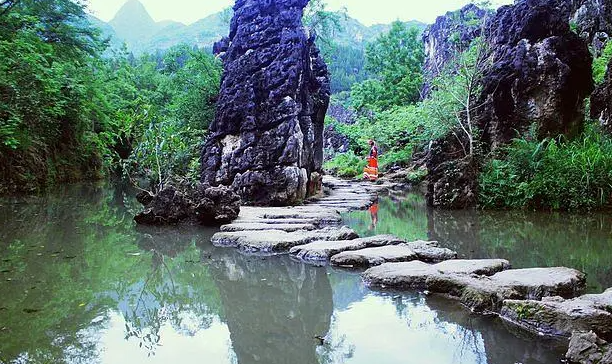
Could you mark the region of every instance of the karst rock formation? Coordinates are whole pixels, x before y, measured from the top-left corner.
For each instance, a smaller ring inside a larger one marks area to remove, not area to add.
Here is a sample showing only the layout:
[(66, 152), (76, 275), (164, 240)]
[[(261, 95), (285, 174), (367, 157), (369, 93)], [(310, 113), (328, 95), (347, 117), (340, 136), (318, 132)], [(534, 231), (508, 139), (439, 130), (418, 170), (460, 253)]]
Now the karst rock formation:
[(236, 0), (229, 36), (215, 45), (214, 50), (223, 60), (224, 69), (215, 119), (210, 128), (210, 134), (202, 153), (202, 182), (214, 185), (232, 186), (241, 196), (244, 203), (256, 205), (293, 205), (320, 189), (322, 172), (324, 119), (329, 104), (330, 84), (327, 68), (315, 44), (315, 38), (302, 24), (303, 11), (309, 0)]

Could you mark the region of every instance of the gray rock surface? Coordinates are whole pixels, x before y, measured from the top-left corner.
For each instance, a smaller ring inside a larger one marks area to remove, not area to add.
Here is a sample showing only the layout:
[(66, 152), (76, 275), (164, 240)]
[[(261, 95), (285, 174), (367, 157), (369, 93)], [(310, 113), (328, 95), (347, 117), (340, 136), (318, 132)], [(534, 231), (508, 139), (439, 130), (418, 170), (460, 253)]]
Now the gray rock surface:
[(503, 301), (508, 299), (523, 300), (530, 299), (539, 300), (547, 296), (553, 296), (576, 297), (585, 287), (585, 278), (584, 274), (573, 269), (560, 267), (556, 268), (539, 268), (506, 270), (509, 266), (509, 262), (502, 260), (481, 260), (471, 261), (452, 260), (433, 265), (428, 265), (418, 261), (406, 263), (389, 263), (367, 270), (363, 275), (365, 282), (374, 287), (408, 289), (422, 289), (437, 293), (445, 294), (458, 299), (467, 306), (478, 311), (499, 311)]
[(147, 225), (162, 225), (188, 223), (215, 226), (229, 223), (238, 217), (240, 211), (241, 201), (239, 196), (231, 189), (223, 186), (211, 187), (205, 184), (199, 184), (195, 186), (182, 186), (168, 185), (156, 194), (143, 193), (139, 194), (138, 199), (145, 206), (144, 210), (136, 215), (134, 219), (138, 224)]
[(405, 243), (405, 240), (396, 237), (391, 235), (380, 235), (378, 236), (353, 239), (349, 240), (345, 239), (325, 239), (328, 241), (315, 241), (308, 244), (294, 247), (290, 250), (290, 254), (306, 262), (324, 262), (334, 255), (344, 251), (366, 249), (364, 248), (377, 247)]
[(570, 29), (569, 19), (571, 15), (565, 1), (545, 0), (517, 0), (515, 4), (501, 7), (488, 25), (487, 39), (492, 50), (492, 65), (484, 76), (481, 100), (486, 105), (478, 111), (477, 117), (483, 130), (482, 140), (493, 149), (506, 144), (519, 135), (524, 135), (535, 122), (537, 128), (537, 136), (541, 138), (562, 135), (575, 135), (581, 131), (584, 121), (584, 99), (589, 96), (593, 88), (591, 73), (592, 57), (584, 40)]
[(612, 288), (601, 294), (590, 294), (567, 300), (560, 297), (546, 297), (539, 301), (532, 301), (508, 300), (504, 301), (501, 311), (501, 317), (530, 331), (552, 336), (561, 336), (570, 337), (573, 331), (592, 331), (601, 337), (612, 338)]
[(365, 267), (374, 266), (389, 262), (404, 262), (416, 260), (418, 259), (418, 255), (406, 244), (399, 244), (380, 247), (369, 248), (352, 251), (345, 251), (332, 256), (329, 262), (333, 265), (347, 267)]
[(252, 223), (240, 223), (235, 223), (221, 226), (221, 231), (224, 232), (254, 231), (280, 230), (288, 232), (293, 232), (301, 230), (305, 230), (310, 231), (316, 229), (315, 225), (311, 224), (303, 224), (281, 223), (272, 224), (252, 222)]
[(327, 68), (316, 46), (314, 36), (309, 38), (302, 24), (303, 10), (309, 0), (236, 0), (228, 38), (214, 48), (222, 54), (224, 70), (215, 119), (210, 127), (210, 135), (202, 152), (202, 181), (214, 185), (231, 185), (239, 192), (244, 203), (258, 205), (294, 205), (321, 189), (324, 120), (330, 97), (330, 82)]
[(481, 274), (494, 274), (510, 267), (509, 261), (498, 259), (484, 259), (482, 260), (451, 260), (431, 265), (420, 261), (415, 261), (403, 263), (387, 263), (367, 270), (363, 275), (364, 280), (371, 286), (387, 288), (412, 289), (427, 289), (439, 293), (449, 293), (432, 290), (428, 281), (435, 279), (441, 280), (447, 277), (458, 275)]
[(598, 337), (594, 332), (585, 332), (575, 331), (570, 340), (568, 351), (566, 357), (571, 363), (588, 364), (612, 364), (612, 345)]
[(299, 230), (301, 231), (288, 232), (280, 230), (252, 231), (226, 232), (220, 232), (214, 235), (211, 240), (215, 246), (228, 247), (235, 247), (242, 251), (249, 253), (261, 253), (268, 254), (285, 253), (291, 248), (300, 245), (307, 244), (314, 241), (331, 240), (349, 240), (359, 237), (353, 230), (346, 227), (327, 227), (312, 231)]
[(447, 248), (440, 247), (438, 242), (434, 241), (416, 241), (408, 243), (408, 244), (411, 249), (417, 254), (419, 260), (427, 262), (435, 263), (457, 258), (457, 252)]
[(469, 4), (456, 11), (449, 12), (442, 16), (437, 17), (434, 24), (428, 26), (423, 33), (423, 40), (426, 55), (424, 68), (425, 78), (425, 83), (422, 93), (423, 97), (427, 97), (431, 90), (431, 81), (447, 68), (449, 63), (458, 53), (463, 51), (469, 47), (471, 41), (480, 35), (483, 21), (488, 12), (473, 4)]

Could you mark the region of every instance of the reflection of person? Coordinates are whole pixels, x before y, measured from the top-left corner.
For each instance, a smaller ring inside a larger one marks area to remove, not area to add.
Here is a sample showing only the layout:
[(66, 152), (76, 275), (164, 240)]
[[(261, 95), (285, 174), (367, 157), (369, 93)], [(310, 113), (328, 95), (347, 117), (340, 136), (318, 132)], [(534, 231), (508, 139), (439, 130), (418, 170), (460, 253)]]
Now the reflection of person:
[(368, 166), (364, 168), (364, 179), (368, 179), (371, 181), (376, 181), (378, 178), (378, 149), (375, 142), (373, 140), (369, 140), (368, 143), (370, 146), (370, 153), (368, 159)]
[(377, 201), (376, 203), (372, 205), (369, 209), (371, 216), (371, 220), (372, 220), (369, 230), (373, 230), (376, 228), (378, 221), (378, 212), (379, 206)]

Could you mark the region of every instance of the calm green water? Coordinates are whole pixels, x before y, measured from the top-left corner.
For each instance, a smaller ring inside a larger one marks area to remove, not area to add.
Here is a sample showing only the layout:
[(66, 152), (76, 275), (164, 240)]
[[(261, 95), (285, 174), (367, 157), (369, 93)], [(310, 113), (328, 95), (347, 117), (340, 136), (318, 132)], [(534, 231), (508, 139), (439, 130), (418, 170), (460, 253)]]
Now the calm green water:
[[(557, 344), (516, 333), (497, 320), (474, 316), (452, 302), (415, 293), (375, 293), (364, 287), (358, 274), (299, 264), (286, 257), (262, 258), (243, 256), (231, 249), (216, 249), (208, 242), (214, 230), (188, 228), (172, 229), (136, 229), (131, 218), (138, 207), (130, 190), (97, 186), (73, 186), (43, 197), (0, 201), (0, 363), (238, 363), (243, 364), (394, 363), (469, 364), (557, 363), (562, 354)], [(391, 232), (410, 237), (435, 237), (470, 255), (516, 252), (502, 255), (522, 264), (538, 263), (549, 253), (551, 263), (558, 259), (585, 263), (597, 276), (591, 282), (606, 283), (607, 250), (611, 242), (600, 241), (610, 223), (600, 220), (601, 225), (566, 217), (547, 218), (549, 225), (541, 225), (524, 217), (487, 215), (473, 220), (428, 213), (421, 200), (414, 198), (401, 202), (381, 199), (376, 228), (372, 226), (370, 212), (350, 214), (349, 222), (365, 232)], [(327, 337), (323, 346), (314, 338), (317, 334)], [(547, 240), (546, 249), (538, 249), (541, 240)], [(570, 239), (571, 233), (584, 238), (578, 241)], [(572, 233), (579, 226), (585, 231)], [(593, 264), (595, 255), (602, 261)]]
[(444, 211), (428, 209), (423, 196), (416, 194), (401, 194), (397, 196), (380, 196), (377, 216), (370, 211), (360, 211), (347, 214), (346, 218), (347, 224), (363, 235), (391, 233), (409, 240), (420, 239), (440, 241), (441, 245), (457, 251), (461, 258), (507, 258), (515, 268), (544, 267), (564, 266), (578, 269), (586, 273), (589, 292), (599, 293), (612, 286), (612, 214), (598, 213), (585, 213), (581, 214), (511, 211)]

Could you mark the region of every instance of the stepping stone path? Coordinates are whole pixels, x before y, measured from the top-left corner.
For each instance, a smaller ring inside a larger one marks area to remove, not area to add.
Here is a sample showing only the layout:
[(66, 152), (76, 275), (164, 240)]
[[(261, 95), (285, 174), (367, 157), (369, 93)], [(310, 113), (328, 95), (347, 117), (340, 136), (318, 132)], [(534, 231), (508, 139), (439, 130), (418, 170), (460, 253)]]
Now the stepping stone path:
[[(386, 247), (398, 244), (405, 243), (405, 241), (390, 235), (382, 235), (372, 237), (360, 238), (348, 240), (317, 241), (305, 245), (293, 247), (289, 253), (306, 262), (313, 262), (317, 263), (322, 261), (325, 262), (334, 255), (345, 251), (356, 250), (373, 247)], [(410, 256), (415, 252), (409, 252)]]
[(504, 319), (528, 330), (551, 336), (579, 336), (576, 332), (592, 332), (607, 339), (612, 338), (612, 288), (599, 295), (578, 296), (586, 287), (585, 275), (577, 270), (562, 267), (548, 268), (510, 269), (510, 262), (502, 259), (458, 260), (456, 252), (439, 246), (437, 242), (417, 241), (411, 242), (389, 235), (360, 238), (353, 230), (341, 225), (343, 212), (368, 208), (376, 201), (378, 192), (392, 187), (392, 185), (350, 182), (324, 176), (324, 186), (331, 192), (326, 196), (309, 199), (305, 205), (293, 207), (243, 207), (237, 220), (223, 227), (212, 239), (213, 245), (237, 248), (243, 252), (255, 254), (278, 254), (287, 253), (304, 262), (319, 265), (328, 263), (343, 268), (369, 268), (362, 274), (366, 284), (375, 289), (423, 290), (456, 299), (474, 311), (494, 312)]

